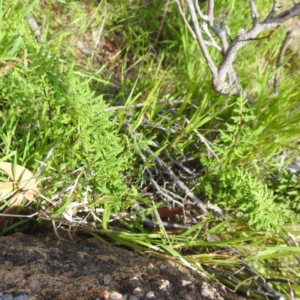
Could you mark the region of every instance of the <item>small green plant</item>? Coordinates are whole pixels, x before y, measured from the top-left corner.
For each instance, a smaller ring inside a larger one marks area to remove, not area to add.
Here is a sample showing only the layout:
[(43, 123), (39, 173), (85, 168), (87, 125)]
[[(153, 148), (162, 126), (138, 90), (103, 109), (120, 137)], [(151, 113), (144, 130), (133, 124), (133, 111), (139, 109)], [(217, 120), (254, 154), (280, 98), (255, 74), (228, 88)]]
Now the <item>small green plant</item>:
[[(17, 162), (33, 170), (43, 169), (42, 177), (49, 177), (44, 183), (47, 188), (43, 195), (53, 198), (53, 194), (62, 191), (69, 185), (76, 185), (71, 196), (63, 194), (49, 211), (64, 212), (61, 208), (73, 201), (82, 202), (76, 198), (82, 197), (85, 189), (89, 189), (87, 206), (96, 207), (105, 203), (116, 211), (121, 207), (122, 197), (128, 192), (124, 178), (124, 171), (131, 169), (132, 155), (129, 149), (129, 140), (124, 136), (118, 133), (118, 124), (110, 120), (111, 113), (105, 112), (106, 105), (101, 95), (96, 97), (90, 90), (88, 81), (79, 79), (74, 73), (74, 69), (61, 63), (56, 57), (37, 45), (23, 27), (19, 32), (18, 38), (22, 40), (16, 55), (26, 52), (26, 66), (16, 66), (0, 78), (0, 103), (3, 109), (0, 116), (1, 138), (0, 150), (3, 157), (13, 151), (17, 153)], [(40, 166), (43, 160), (44, 167)], [(40, 204), (43, 208), (46, 204)]]
[(274, 190), (274, 194), (276, 195), (276, 203), (284, 203), (295, 215), (300, 213), (300, 197), (299, 176), (299, 172), (293, 173), (288, 170), (283, 169), (281, 172), (275, 172), (267, 178), (267, 182), (270, 189)]
[(201, 161), (206, 168), (206, 174), (202, 177), (202, 181), (200, 189), (204, 195), (214, 202), (218, 204), (228, 211), (229, 215), (236, 217), (241, 221), (245, 222), (259, 230), (273, 230), (278, 231), (282, 230), (282, 226), (291, 219), (291, 212), (288, 207), (284, 202), (276, 202), (277, 197), (273, 190), (269, 188), (264, 178), (264, 174), (263, 169), (257, 167), (255, 161), (259, 161), (260, 157), (251, 156), (252, 160), (247, 161), (248, 154), (255, 151), (258, 146), (259, 140), (259, 136), (263, 130), (263, 128), (252, 129), (251, 122), (256, 121), (251, 109), (247, 107), (246, 100), (242, 97), (237, 99), (231, 120), (231, 123), (225, 123), (225, 130), (220, 130), (220, 137), (216, 139), (212, 145), (212, 149), (219, 160), (206, 157), (201, 157)]

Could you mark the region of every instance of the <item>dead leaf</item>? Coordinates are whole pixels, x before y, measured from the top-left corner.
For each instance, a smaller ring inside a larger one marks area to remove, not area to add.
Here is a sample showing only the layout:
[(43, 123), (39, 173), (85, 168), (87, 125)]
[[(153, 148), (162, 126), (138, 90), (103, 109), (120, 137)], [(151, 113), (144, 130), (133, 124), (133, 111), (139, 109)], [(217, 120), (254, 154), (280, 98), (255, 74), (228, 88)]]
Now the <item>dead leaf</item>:
[[(11, 214), (16, 207), (20, 205), (24, 197), (29, 201), (33, 201), (35, 196), (40, 194), (34, 174), (24, 167), (18, 165), (14, 166), (12, 163), (4, 162), (0, 162), (0, 169), (9, 176), (10, 179), (12, 179), (12, 182), (0, 182), (0, 199), (6, 199), (10, 198), (9, 203), (11, 207), (6, 208), (3, 213), (6, 214)], [(4, 221), (7, 217), (0, 217), (0, 225)]]
[(18, 184), (18, 188), (24, 190), (30, 190), (28, 189), (36, 190), (37, 194), (39, 191), (37, 187), (36, 180), (34, 176), (34, 174), (24, 167), (19, 165), (16, 166), (14, 175), (14, 165), (11, 163), (5, 162), (1, 162), (0, 165), (0, 169), (1, 169), (12, 179), (14, 183)]
[(0, 199), (6, 199), (13, 195), (16, 188), (15, 184), (12, 182), (0, 182)]

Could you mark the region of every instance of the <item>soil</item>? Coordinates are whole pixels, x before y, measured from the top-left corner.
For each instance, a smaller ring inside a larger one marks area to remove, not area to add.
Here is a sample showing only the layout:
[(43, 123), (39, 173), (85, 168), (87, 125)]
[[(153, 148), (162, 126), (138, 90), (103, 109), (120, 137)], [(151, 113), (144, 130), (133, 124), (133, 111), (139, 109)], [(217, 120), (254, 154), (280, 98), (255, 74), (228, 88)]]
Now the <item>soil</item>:
[(21, 233), (15, 233), (11, 235), (0, 237), (0, 299), (10, 300), (65, 299), (100, 300), (104, 299), (113, 300), (137, 300), (142, 299), (157, 300), (161, 299), (180, 300), (191, 300), (202, 299), (213, 300), (232, 299), (239, 300), (246, 299), (230, 291), (221, 284), (210, 282), (203, 274), (192, 271), (171, 260), (153, 258), (118, 247), (104, 245), (94, 238), (76, 237), (76, 241), (68, 241), (59, 239), (50, 231), (36, 235), (28, 235)]

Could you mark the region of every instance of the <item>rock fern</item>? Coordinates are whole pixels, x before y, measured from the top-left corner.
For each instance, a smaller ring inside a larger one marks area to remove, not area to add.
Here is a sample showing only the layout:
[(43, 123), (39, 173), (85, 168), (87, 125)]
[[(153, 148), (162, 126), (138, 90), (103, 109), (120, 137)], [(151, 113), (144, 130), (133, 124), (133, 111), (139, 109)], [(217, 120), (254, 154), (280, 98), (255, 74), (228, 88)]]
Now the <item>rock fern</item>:
[[(18, 157), (18, 163), (23, 165), (32, 170), (36, 170), (54, 145), (58, 145), (55, 149), (46, 163), (46, 167), (42, 176), (50, 178), (43, 182), (47, 188), (46, 194), (50, 198), (59, 190), (63, 190), (67, 184), (72, 184), (76, 179), (75, 170), (80, 170), (81, 175), (74, 198), (78, 202), (85, 189), (89, 191), (87, 197), (94, 207), (107, 203), (116, 210), (121, 206), (122, 197), (128, 192), (124, 178), (125, 171), (130, 169), (132, 158), (128, 141), (126, 137), (119, 134), (117, 124), (110, 119), (111, 115), (104, 111), (106, 105), (101, 95), (96, 97), (90, 90), (88, 81), (80, 79), (75, 75), (72, 67), (64, 65), (56, 57), (37, 45), (26, 30), (16, 26), (15, 30), (20, 29), (17, 38), (22, 40), (14, 54), (18, 57), (22, 57), (23, 53), (27, 53), (22, 62), (3, 75), (0, 80), (0, 103), (3, 109), (0, 116), (1, 136), (3, 141), (0, 146), (2, 156), (16, 150)], [(65, 205), (64, 200), (59, 200), (57, 205)]]
[(212, 148), (219, 160), (207, 157), (201, 157), (201, 161), (206, 169), (206, 175), (203, 176), (200, 191), (207, 197), (224, 208), (231, 217), (235, 217), (259, 230), (273, 230), (278, 231), (282, 230), (282, 226), (289, 220), (290, 212), (284, 204), (275, 203), (276, 197), (272, 190), (268, 188), (265, 178), (264, 168), (258, 166), (260, 157), (251, 154), (260, 153), (255, 150), (260, 147), (258, 143), (258, 138), (264, 128), (259, 128), (254, 131), (251, 127), (251, 122), (255, 122), (255, 118), (250, 108), (248, 108), (245, 99), (239, 98), (236, 103), (232, 118), (230, 123), (225, 124), (225, 129), (221, 130), (219, 138), (213, 142)]

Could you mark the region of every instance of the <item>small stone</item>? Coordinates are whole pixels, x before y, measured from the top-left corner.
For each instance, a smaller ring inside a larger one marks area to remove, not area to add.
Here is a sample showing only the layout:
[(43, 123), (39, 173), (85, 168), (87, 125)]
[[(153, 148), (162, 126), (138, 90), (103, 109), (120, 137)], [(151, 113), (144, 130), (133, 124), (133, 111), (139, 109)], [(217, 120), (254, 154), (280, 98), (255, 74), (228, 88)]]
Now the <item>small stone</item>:
[(167, 265), (163, 264), (162, 264), (159, 266), (160, 270), (165, 270), (169, 267)]
[(169, 286), (169, 281), (167, 280), (160, 280), (160, 282), (159, 280), (160, 284), (158, 288), (160, 290), (166, 290)]
[(105, 285), (109, 285), (111, 283), (112, 279), (111, 275), (107, 274), (103, 277), (103, 282)]
[(109, 292), (106, 290), (101, 290), (99, 291), (98, 292), (98, 296), (100, 296), (100, 299), (108, 299), (109, 297)]
[(137, 297), (142, 297), (143, 295), (143, 290), (139, 287), (138, 287), (133, 290), (133, 294)]
[(181, 285), (184, 287), (190, 285), (192, 282), (191, 281), (183, 280), (182, 281)]
[(124, 300), (123, 295), (117, 292), (111, 292), (109, 296), (109, 300)]
[(155, 299), (155, 295), (154, 295), (153, 291), (149, 291), (148, 293), (147, 291), (146, 298), (147, 299), (152, 299), (150, 300)]

